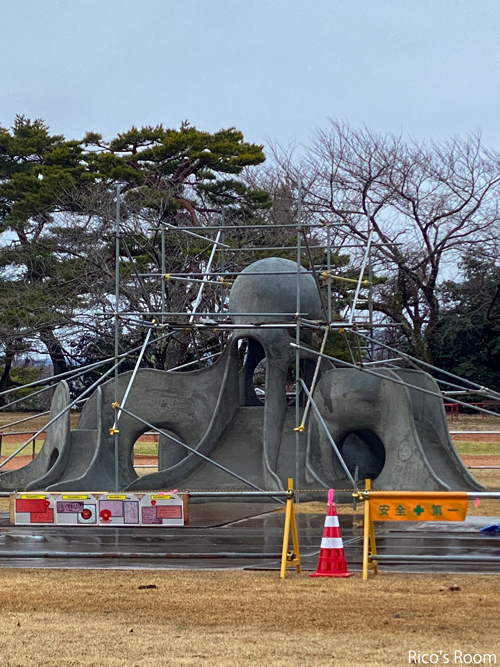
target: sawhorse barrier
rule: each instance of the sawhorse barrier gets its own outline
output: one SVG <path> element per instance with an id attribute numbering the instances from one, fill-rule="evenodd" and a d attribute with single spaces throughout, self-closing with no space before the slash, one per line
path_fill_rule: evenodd
<path id="1" fill-rule="evenodd" d="M 377 575 L 379 562 L 482 562 L 487 563 L 496 562 L 500 564 L 500 556 L 460 555 L 381 554 L 377 552 L 374 521 L 431 521 L 435 522 L 464 521 L 467 514 L 468 501 L 472 498 L 487 498 L 500 499 L 499 492 L 481 492 L 475 493 L 463 492 L 371 491 L 371 481 L 366 479 L 366 490 L 353 494 L 355 498 L 364 501 L 363 571 L 363 579 L 368 580 L 370 568 Z"/>

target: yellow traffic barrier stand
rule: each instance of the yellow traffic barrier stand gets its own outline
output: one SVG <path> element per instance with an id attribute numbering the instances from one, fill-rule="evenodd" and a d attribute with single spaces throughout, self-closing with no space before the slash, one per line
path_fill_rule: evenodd
<path id="1" fill-rule="evenodd" d="M 363 579 L 368 580 L 369 569 L 373 568 L 374 575 L 378 574 L 378 567 L 374 525 L 374 521 L 464 521 L 467 513 L 468 496 L 466 492 L 375 491 L 371 491 L 371 480 L 366 480 L 365 491 L 361 491 L 354 495 L 361 500 L 365 500 L 364 515 L 363 565 Z"/>
<path id="2" fill-rule="evenodd" d="M 374 575 L 378 574 L 378 562 L 370 560 L 370 557 L 376 556 L 376 545 L 373 521 L 371 515 L 370 496 L 371 484 L 371 480 L 367 479 L 365 483 L 365 494 L 359 494 L 365 499 L 364 512 L 364 526 L 363 549 L 363 579 L 368 579 L 368 571 L 369 567 L 373 567 Z"/>
<path id="3" fill-rule="evenodd" d="M 284 531 L 283 542 L 280 578 L 283 579 L 286 577 L 286 568 L 295 567 L 298 574 L 301 572 L 301 568 L 297 528 L 296 523 L 294 504 L 294 496 L 293 479 L 288 478 L 288 488 Z M 289 551 L 289 543 L 290 529 L 292 533 L 292 539 L 293 549 Z"/>

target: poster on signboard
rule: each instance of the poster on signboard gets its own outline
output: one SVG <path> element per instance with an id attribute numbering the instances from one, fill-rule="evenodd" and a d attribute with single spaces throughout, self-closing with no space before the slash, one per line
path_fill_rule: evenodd
<path id="1" fill-rule="evenodd" d="M 145 494 L 141 500 L 141 524 L 144 526 L 175 526 L 184 525 L 183 501 L 176 493 L 157 493 L 155 494 Z"/>
<path id="2" fill-rule="evenodd" d="M 58 525 L 97 525 L 97 500 L 92 494 L 80 493 L 68 493 L 56 496 L 55 500 L 56 508 L 56 521 Z"/>
<path id="3" fill-rule="evenodd" d="M 14 502 L 14 516 L 16 525 L 55 525 L 55 505 L 53 496 L 51 494 L 37 493 L 21 493 L 16 495 Z"/>
<path id="4" fill-rule="evenodd" d="M 140 525 L 140 501 L 134 494 L 124 493 L 106 493 L 99 498 L 98 507 L 98 515 L 99 525 L 104 526 L 136 526 Z"/>

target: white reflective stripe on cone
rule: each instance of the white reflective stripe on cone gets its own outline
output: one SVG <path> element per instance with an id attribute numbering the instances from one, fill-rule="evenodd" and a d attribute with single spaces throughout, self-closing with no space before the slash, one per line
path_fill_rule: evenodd
<path id="1" fill-rule="evenodd" d="M 321 545 L 321 549 L 343 549 L 343 543 L 342 538 L 322 538 Z"/>
<path id="2" fill-rule="evenodd" d="M 325 519 L 325 527 L 339 527 L 339 520 L 338 516 L 326 516 Z"/>

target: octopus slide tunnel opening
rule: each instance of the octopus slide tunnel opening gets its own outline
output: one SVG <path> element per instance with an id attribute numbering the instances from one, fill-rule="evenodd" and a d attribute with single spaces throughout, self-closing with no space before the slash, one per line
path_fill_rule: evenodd
<path id="1" fill-rule="evenodd" d="M 354 477 L 356 468 L 358 466 L 358 480 L 370 479 L 373 480 L 377 478 L 383 470 L 386 459 L 386 453 L 384 444 L 377 434 L 371 430 L 367 429 L 351 430 L 341 439 L 339 450 L 344 461 L 352 476 Z"/>

